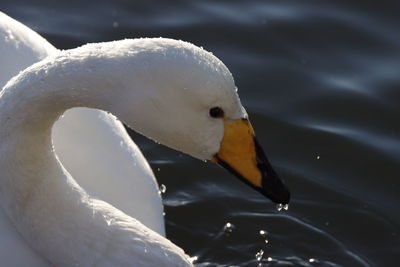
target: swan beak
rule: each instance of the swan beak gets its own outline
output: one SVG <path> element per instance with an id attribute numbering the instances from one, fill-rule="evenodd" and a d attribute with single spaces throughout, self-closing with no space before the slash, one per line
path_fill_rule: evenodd
<path id="1" fill-rule="evenodd" d="M 266 156 L 263 150 L 257 142 L 254 131 L 250 122 L 246 119 L 240 119 L 238 120 L 224 120 L 224 135 L 222 139 L 219 152 L 215 154 L 211 161 L 215 162 L 234 174 L 241 180 L 255 189 L 276 203 L 283 204 L 288 204 L 290 199 L 290 192 L 273 169 Z"/>

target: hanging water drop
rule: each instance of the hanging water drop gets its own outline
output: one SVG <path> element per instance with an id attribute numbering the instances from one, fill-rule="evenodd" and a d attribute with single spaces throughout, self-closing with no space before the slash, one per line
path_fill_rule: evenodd
<path id="1" fill-rule="evenodd" d="M 289 204 L 278 204 L 277 203 L 276 208 L 278 211 L 285 210 L 287 211 L 289 207 Z"/>

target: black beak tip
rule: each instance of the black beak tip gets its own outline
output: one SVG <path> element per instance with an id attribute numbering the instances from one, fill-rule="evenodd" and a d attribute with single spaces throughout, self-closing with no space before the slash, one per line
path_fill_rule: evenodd
<path id="1" fill-rule="evenodd" d="M 290 198 L 290 191 L 282 181 L 273 169 L 266 156 L 263 150 L 259 144 L 256 138 L 254 138 L 254 141 L 256 149 L 257 161 L 257 165 L 262 175 L 262 187 L 260 191 L 263 195 L 267 197 L 272 201 L 278 204 L 289 204 Z"/>
<path id="2" fill-rule="evenodd" d="M 291 195 L 290 192 L 285 185 L 284 185 L 281 181 L 279 186 L 275 185 L 263 185 L 263 188 L 262 193 L 272 201 L 277 204 L 289 204 Z"/>

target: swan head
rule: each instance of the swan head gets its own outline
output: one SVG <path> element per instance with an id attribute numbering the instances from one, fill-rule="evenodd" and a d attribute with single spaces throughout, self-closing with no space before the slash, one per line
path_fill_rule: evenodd
<path id="1" fill-rule="evenodd" d="M 128 82 L 123 86 L 135 88 L 131 97 L 124 95 L 118 103 L 120 107 L 127 107 L 118 116 L 133 129 L 158 142 L 174 149 L 181 151 L 201 160 L 210 160 L 219 164 L 233 173 L 242 180 L 275 202 L 285 204 L 289 202 L 290 195 L 288 190 L 273 170 L 255 137 L 254 131 L 249 121 L 248 116 L 240 101 L 232 75 L 228 69 L 217 57 L 201 48 L 183 41 L 159 38 L 160 39 L 142 39 L 136 43 L 132 49 L 135 60 L 135 64 L 123 66 L 125 74 L 129 77 Z"/>

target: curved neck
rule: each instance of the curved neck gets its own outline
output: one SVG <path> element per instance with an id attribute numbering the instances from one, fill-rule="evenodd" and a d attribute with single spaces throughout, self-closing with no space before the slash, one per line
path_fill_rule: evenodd
<path id="1" fill-rule="evenodd" d="M 2 170 L 13 172 L 5 174 L 0 181 L 1 189 L 1 197 L 5 203 L 9 202 L 16 209 L 21 209 L 23 205 L 15 206 L 19 201 L 31 203 L 23 198 L 33 198 L 32 190 L 51 183 L 54 179 L 44 180 L 50 176 L 61 176 L 65 178 L 66 173 L 58 162 L 53 150 L 51 138 L 52 127 L 56 120 L 69 108 L 81 106 L 106 110 L 110 110 L 109 102 L 116 90 L 109 84 L 113 81 L 118 81 L 117 77 L 113 77 L 113 73 L 102 73 L 102 68 L 106 71 L 107 60 L 102 60 L 102 65 L 95 65 L 97 59 L 75 60 L 69 60 L 61 56 L 46 60 L 34 65 L 8 83 L 0 94 L 0 120 L 1 160 Z M 61 182 L 67 179 L 60 179 Z"/>
<path id="2" fill-rule="evenodd" d="M 132 218 L 104 202 L 92 199 L 85 192 L 72 178 L 57 159 L 52 146 L 51 133 L 53 124 L 65 110 L 75 107 L 87 107 L 109 111 L 140 131 L 145 130 L 148 137 L 158 138 L 165 133 L 164 128 L 170 127 L 170 135 L 164 141 L 172 143 L 178 138 L 180 144 L 191 144 L 192 138 L 187 135 L 183 138 L 177 137 L 175 129 L 164 122 L 166 117 L 165 98 L 175 98 L 170 92 L 176 87 L 185 88 L 178 83 L 185 79 L 175 74 L 185 69 L 187 58 L 186 52 L 191 52 L 193 56 L 200 51 L 192 46 L 186 50 L 182 49 L 183 43 L 170 40 L 131 40 L 87 45 L 76 49 L 61 52 L 30 67 L 8 82 L 0 93 L 0 203 L 18 230 L 32 246 L 56 266 L 130 266 L 134 262 L 141 266 L 191 266 L 181 249 Z M 170 75 L 170 61 L 180 56 L 180 65 L 174 69 L 175 75 Z M 169 90 L 162 84 L 167 78 L 171 84 Z M 145 116 L 140 112 L 143 108 L 148 110 Z M 191 73 L 199 68 L 194 68 L 187 71 Z M 153 75 L 158 75 L 155 80 Z"/>
<path id="3" fill-rule="evenodd" d="M 65 53 L 43 61 L 30 67 L 7 84 L 0 94 L 0 171 L 0 201 L 4 209 L 19 231 L 32 246 L 58 266 L 71 266 L 77 264 L 88 265 L 102 257 L 108 245 L 104 240 L 110 240 L 110 219 L 107 215 L 110 211 L 111 207 L 101 208 L 97 207 L 85 192 L 70 176 L 57 159 L 52 146 L 51 133 L 54 122 L 69 108 L 81 106 L 106 110 L 112 110 L 110 99 L 118 98 L 118 87 L 123 69 L 123 64 L 118 65 L 110 56 L 91 56 L 89 52 L 84 58 L 80 55 L 71 57 Z M 121 214 L 112 220 L 120 219 L 129 220 Z M 85 259 L 85 255 L 91 255 L 91 257 Z M 113 108 L 117 112 L 123 111 Z M 111 67 L 114 71 L 108 72 Z M 98 239 L 104 242 L 99 244 Z"/>

